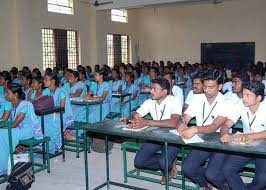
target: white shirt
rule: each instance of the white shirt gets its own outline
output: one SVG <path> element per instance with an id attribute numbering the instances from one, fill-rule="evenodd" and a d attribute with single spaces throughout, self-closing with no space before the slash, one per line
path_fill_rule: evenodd
<path id="1" fill-rule="evenodd" d="M 171 115 L 176 114 L 181 115 L 182 111 L 182 107 L 180 104 L 178 99 L 171 95 L 168 95 L 159 105 L 156 100 L 149 99 L 144 102 L 137 110 L 136 112 L 140 114 L 142 117 L 150 113 L 154 121 L 155 120 L 163 120 L 170 119 L 171 117 Z"/>
<path id="2" fill-rule="evenodd" d="M 243 124 L 243 131 L 244 133 L 259 132 L 266 130 L 266 119 L 265 115 L 266 111 L 266 103 L 265 101 L 261 102 L 258 109 L 254 115 L 250 112 L 249 108 L 244 106 L 242 100 L 240 104 L 238 104 L 238 109 L 234 109 L 237 110 L 233 112 L 228 118 L 232 120 L 235 124 L 239 118 L 240 117 Z"/>
<path id="3" fill-rule="evenodd" d="M 210 106 L 209 104 L 205 95 L 206 94 L 195 94 L 193 100 L 189 105 L 185 113 L 186 114 L 193 118 L 194 117 L 196 117 L 197 125 L 198 126 L 210 125 L 213 121 L 213 120 L 219 116 L 226 117 L 227 117 L 226 109 L 226 105 L 224 95 L 219 92 L 212 104 Z M 219 130 L 220 129 L 216 130 L 219 131 Z"/>
<path id="4" fill-rule="evenodd" d="M 176 86 L 174 85 L 172 89 L 173 96 L 175 96 L 180 102 L 181 106 L 183 106 L 184 100 L 183 90 L 178 86 Z"/>
<path id="5" fill-rule="evenodd" d="M 229 92 L 233 91 L 232 90 L 232 82 L 230 81 L 225 83 L 224 84 L 222 90 L 224 92 L 228 91 Z"/>
<path id="6" fill-rule="evenodd" d="M 194 90 L 190 90 L 186 98 L 185 103 L 188 105 L 190 105 L 191 101 L 192 102 L 195 95 L 193 91 Z"/>

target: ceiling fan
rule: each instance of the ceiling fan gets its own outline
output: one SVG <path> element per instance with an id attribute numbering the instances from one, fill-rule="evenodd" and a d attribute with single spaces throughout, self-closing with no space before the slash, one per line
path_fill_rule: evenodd
<path id="1" fill-rule="evenodd" d="M 98 0 L 95 0 L 94 2 L 94 6 L 97 7 L 103 5 L 113 4 L 113 1 L 111 1 L 99 3 Z"/>

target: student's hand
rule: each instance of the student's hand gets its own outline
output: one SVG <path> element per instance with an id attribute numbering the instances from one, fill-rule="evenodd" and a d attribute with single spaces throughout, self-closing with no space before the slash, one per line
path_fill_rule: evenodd
<path id="1" fill-rule="evenodd" d="M 188 139 L 192 138 L 196 133 L 197 135 L 198 129 L 197 131 L 197 127 L 193 127 L 195 126 L 191 127 L 190 127 L 182 132 L 180 135 L 181 138 Z"/>
<path id="2" fill-rule="evenodd" d="M 220 139 L 222 143 L 229 143 L 233 141 L 233 136 L 228 134 L 224 134 Z"/>
<path id="3" fill-rule="evenodd" d="M 148 121 L 142 118 L 139 118 L 131 120 L 131 123 L 127 125 L 130 127 L 134 129 L 142 128 L 148 124 Z"/>
<path id="4" fill-rule="evenodd" d="M 127 118 L 126 117 L 122 117 L 121 119 L 120 117 L 120 122 L 125 122 L 126 123 L 127 122 Z"/>
<path id="5" fill-rule="evenodd" d="M 84 97 L 85 100 L 90 100 L 94 98 L 92 97 L 88 94 L 87 93 Z"/>
<path id="6" fill-rule="evenodd" d="M 233 141 L 237 143 L 241 143 L 243 141 L 248 140 L 246 135 L 244 134 L 238 134 L 233 136 Z"/>
<path id="7" fill-rule="evenodd" d="M 181 123 L 178 127 L 177 125 L 177 130 L 179 133 L 180 134 L 188 128 L 187 125 L 186 125 L 182 123 L 182 125 Z"/>

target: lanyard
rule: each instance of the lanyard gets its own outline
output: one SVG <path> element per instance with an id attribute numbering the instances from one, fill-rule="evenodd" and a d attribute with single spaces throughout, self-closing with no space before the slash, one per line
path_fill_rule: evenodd
<path id="1" fill-rule="evenodd" d="M 256 118 L 256 115 L 254 116 L 251 122 L 250 123 L 249 112 L 247 112 L 247 114 L 249 125 L 250 130 L 251 130 L 252 125 L 254 122 Z"/>
<path id="2" fill-rule="evenodd" d="M 202 127 L 204 124 L 208 119 L 216 106 L 218 102 L 216 102 L 210 111 L 206 118 L 204 120 L 205 114 L 205 103 L 204 101 L 203 108 L 203 115 L 202 116 L 203 120 Z"/>
<path id="3" fill-rule="evenodd" d="M 101 85 L 97 85 L 96 97 L 97 95 L 98 97 L 98 92 L 100 88 L 103 83 L 99 84 Z"/>
<path id="4" fill-rule="evenodd" d="M 165 110 L 166 105 L 165 103 L 163 110 L 162 109 L 160 119 L 161 121 L 163 114 L 164 116 L 164 112 Z M 158 121 L 158 116 L 156 103 L 155 101 L 155 105 L 156 117 Z"/>
<path id="5" fill-rule="evenodd" d="M 129 87 L 129 89 L 127 85 L 126 89 L 126 92 L 129 93 L 131 89 L 132 85 L 132 83 Z"/>
<path id="6" fill-rule="evenodd" d="M 119 81 L 115 81 L 112 86 L 112 89 L 116 87 L 116 85 L 118 82 Z"/>

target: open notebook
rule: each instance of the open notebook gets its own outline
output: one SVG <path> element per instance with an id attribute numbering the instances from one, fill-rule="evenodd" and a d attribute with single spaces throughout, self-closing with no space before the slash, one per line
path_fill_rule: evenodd
<path id="1" fill-rule="evenodd" d="M 187 139 L 183 139 L 182 137 L 182 139 L 186 144 L 193 143 L 198 143 L 203 142 L 205 141 L 201 138 L 200 138 L 197 134 L 192 137 L 193 138 Z M 172 133 L 179 136 L 179 132 L 175 129 L 168 131 Z"/>
<path id="2" fill-rule="evenodd" d="M 145 126 L 142 128 L 135 129 L 124 127 L 123 130 L 134 131 L 136 132 L 141 131 L 149 127 L 150 126 Z"/>

